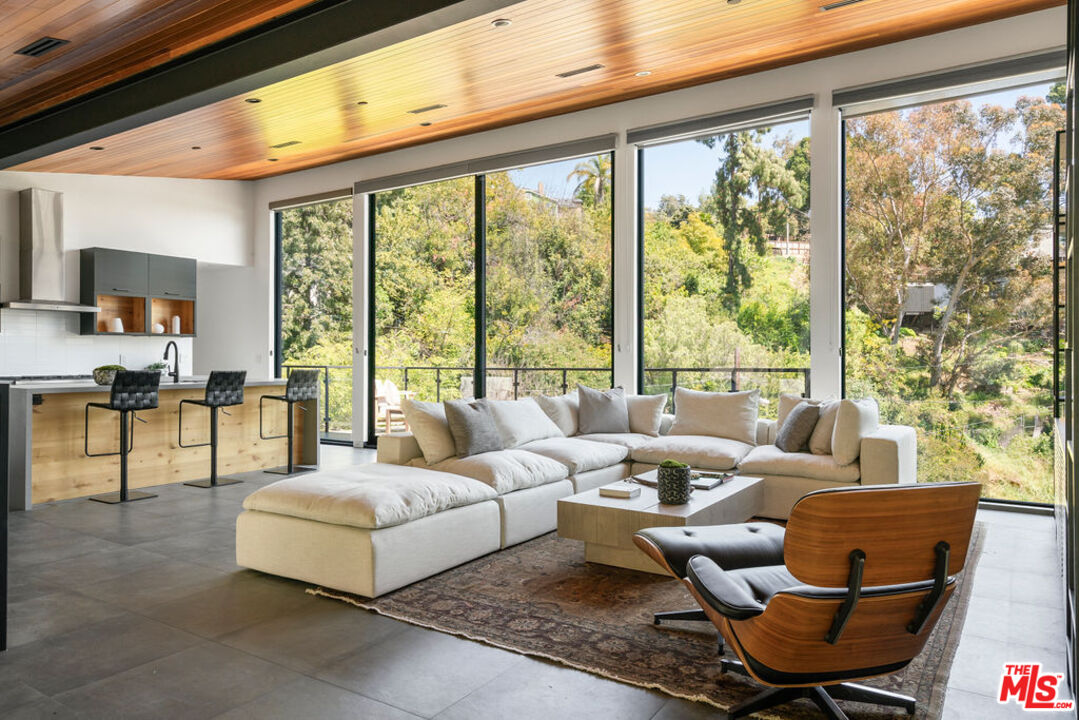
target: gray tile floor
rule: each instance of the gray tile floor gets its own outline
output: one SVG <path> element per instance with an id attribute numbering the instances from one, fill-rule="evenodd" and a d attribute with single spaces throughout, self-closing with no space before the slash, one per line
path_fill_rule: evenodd
<path id="1" fill-rule="evenodd" d="M 396 720 L 419 717 L 461 720 L 552 718 L 598 718 L 683 720 L 724 717 L 713 709 L 367 613 L 336 602 L 306 595 L 303 584 L 242 570 L 233 563 L 233 522 L 245 494 L 277 478 L 254 472 L 245 483 L 210 491 L 181 486 L 163 486 L 157 499 L 120 507 L 70 500 L 11 515 L 11 650 L 0 655 L 0 718 L 292 718 Z M 989 530 L 945 704 L 945 718 L 1017 718 L 1022 712 L 994 701 L 1003 662 L 1034 661 L 1064 672 L 1063 617 L 1051 518 L 982 510 L 978 515 Z M 324 467 L 371 462 L 372 452 L 330 447 L 324 450 Z"/>

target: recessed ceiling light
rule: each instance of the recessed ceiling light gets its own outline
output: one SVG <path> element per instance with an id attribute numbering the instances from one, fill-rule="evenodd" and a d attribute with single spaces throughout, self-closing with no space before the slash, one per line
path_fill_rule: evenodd
<path id="1" fill-rule="evenodd" d="M 268 161 L 271 162 L 277 162 L 278 160 L 278 158 L 268 158 Z"/>
<path id="2" fill-rule="evenodd" d="M 647 77 L 651 75 L 653 73 L 650 71 L 640 71 L 635 73 L 636 78 L 637 77 Z"/>
<path id="3" fill-rule="evenodd" d="M 90 146 L 89 149 L 93 151 L 101 151 L 105 149 L 104 147 L 100 146 Z"/>
<path id="4" fill-rule="evenodd" d="M 557 77 L 566 78 L 585 73 L 591 72 L 605 67 L 601 64 L 594 64 L 589 66 L 579 68 L 555 74 Z"/>
<path id="5" fill-rule="evenodd" d="M 252 97 L 254 98 L 249 98 L 245 99 L 245 102 L 251 104 L 257 104 L 261 102 L 261 98 L 256 98 Z"/>
<path id="6" fill-rule="evenodd" d="M 358 101 L 356 104 L 356 105 L 361 106 L 365 106 L 369 104 L 368 101 Z"/>
<path id="7" fill-rule="evenodd" d="M 191 149 L 194 150 L 201 150 L 201 146 L 192 146 Z"/>
<path id="8" fill-rule="evenodd" d="M 505 18 L 499 18 L 491 22 L 491 25 L 496 28 L 502 28 L 510 26 L 513 22 L 509 19 Z"/>
<path id="9" fill-rule="evenodd" d="M 291 140 L 269 146 L 274 149 L 279 149 L 299 144 L 303 141 Z"/>
<path id="10" fill-rule="evenodd" d="M 823 11 L 828 11 L 848 6 L 863 1 L 861 0 L 837 0 L 837 1 L 822 5 L 820 9 Z"/>
<path id="11" fill-rule="evenodd" d="M 728 5 L 729 4 L 734 5 L 740 3 L 741 0 L 726 0 Z"/>
<path id="12" fill-rule="evenodd" d="M 432 125 L 432 123 L 430 122 L 422 122 L 421 121 L 420 126 L 424 127 L 428 127 Z"/>

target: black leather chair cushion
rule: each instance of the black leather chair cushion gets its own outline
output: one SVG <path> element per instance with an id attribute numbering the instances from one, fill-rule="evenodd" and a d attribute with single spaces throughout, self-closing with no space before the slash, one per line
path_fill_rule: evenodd
<path id="1" fill-rule="evenodd" d="M 207 381 L 204 404 L 210 407 L 222 407 L 242 404 L 244 400 L 244 385 L 246 378 L 246 371 L 212 371 Z"/>
<path id="2" fill-rule="evenodd" d="M 289 374 L 286 388 L 285 399 L 291 402 L 313 400 L 319 398 L 319 383 L 320 371 L 316 369 L 295 369 Z"/>
<path id="3" fill-rule="evenodd" d="M 783 564 L 783 546 L 784 528 L 773 523 L 755 522 L 741 524 L 693 527 L 660 527 L 641 530 L 637 534 L 646 538 L 660 549 L 671 568 L 682 578 L 686 577 L 686 565 L 694 555 L 704 555 L 713 560 L 724 570 L 735 570 L 740 568 L 779 565 Z"/>
<path id="4" fill-rule="evenodd" d="M 687 578 L 712 607 L 725 616 L 734 619 L 743 620 L 763 613 L 770 599 L 781 591 L 799 587 L 799 581 L 789 573 L 784 565 L 775 565 L 726 571 L 707 557 L 699 555 L 690 560 L 687 567 Z"/>
<path id="5" fill-rule="evenodd" d="M 160 371 L 118 371 L 111 386 L 110 399 L 108 407 L 113 410 L 140 410 L 158 408 L 158 390 L 161 376 Z"/>

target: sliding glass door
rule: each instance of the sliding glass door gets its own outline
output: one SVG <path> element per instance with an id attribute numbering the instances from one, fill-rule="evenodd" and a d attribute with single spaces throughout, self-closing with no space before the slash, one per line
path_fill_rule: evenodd
<path id="1" fill-rule="evenodd" d="M 278 360 L 281 374 L 287 375 L 293 368 L 317 368 L 322 374 L 323 391 L 319 407 L 323 415 L 319 423 L 323 439 L 349 441 L 352 435 L 352 377 L 353 283 L 352 202 L 349 198 L 279 210 L 275 217 L 278 238 L 279 336 Z"/>
<path id="2" fill-rule="evenodd" d="M 985 497 L 1038 502 L 1052 501 L 1052 278 L 1051 183 L 1055 132 L 1065 121 L 1060 85 L 1044 85 L 846 118 L 845 123 L 845 395 L 878 397 L 883 420 L 917 427 L 920 481 L 974 480 L 983 483 Z"/>
<path id="3" fill-rule="evenodd" d="M 643 254 L 642 281 L 643 393 L 669 392 L 679 386 L 705 390 L 762 389 L 762 414 L 774 416 L 777 393 L 809 390 L 809 152 L 808 119 L 782 124 L 700 137 L 643 148 L 640 152 L 641 211 Z"/>
<path id="4" fill-rule="evenodd" d="M 475 358 L 475 211 L 474 178 L 466 177 L 404 188 L 375 194 L 373 208 L 375 232 L 373 250 L 374 300 L 373 308 L 375 367 L 373 392 L 375 433 L 404 429 L 401 399 L 408 397 L 429 401 L 471 397 Z"/>
<path id="5" fill-rule="evenodd" d="M 400 400 L 407 397 L 430 401 L 481 396 L 505 399 L 572 389 L 578 381 L 608 388 L 612 378 L 612 265 L 611 154 L 596 155 L 373 193 L 371 238 L 374 335 L 372 435 L 405 428 Z M 476 377 L 487 378 L 480 393 L 476 385 Z"/>

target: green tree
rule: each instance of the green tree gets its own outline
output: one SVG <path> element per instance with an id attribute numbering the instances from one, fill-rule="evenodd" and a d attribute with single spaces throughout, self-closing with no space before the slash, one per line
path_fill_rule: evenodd
<path id="1" fill-rule="evenodd" d="M 567 180 L 576 181 L 575 196 L 583 202 L 597 206 L 601 205 L 610 194 L 611 172 L 611 156 L 608 152 L 581 161 L 567 177 Z"/>

